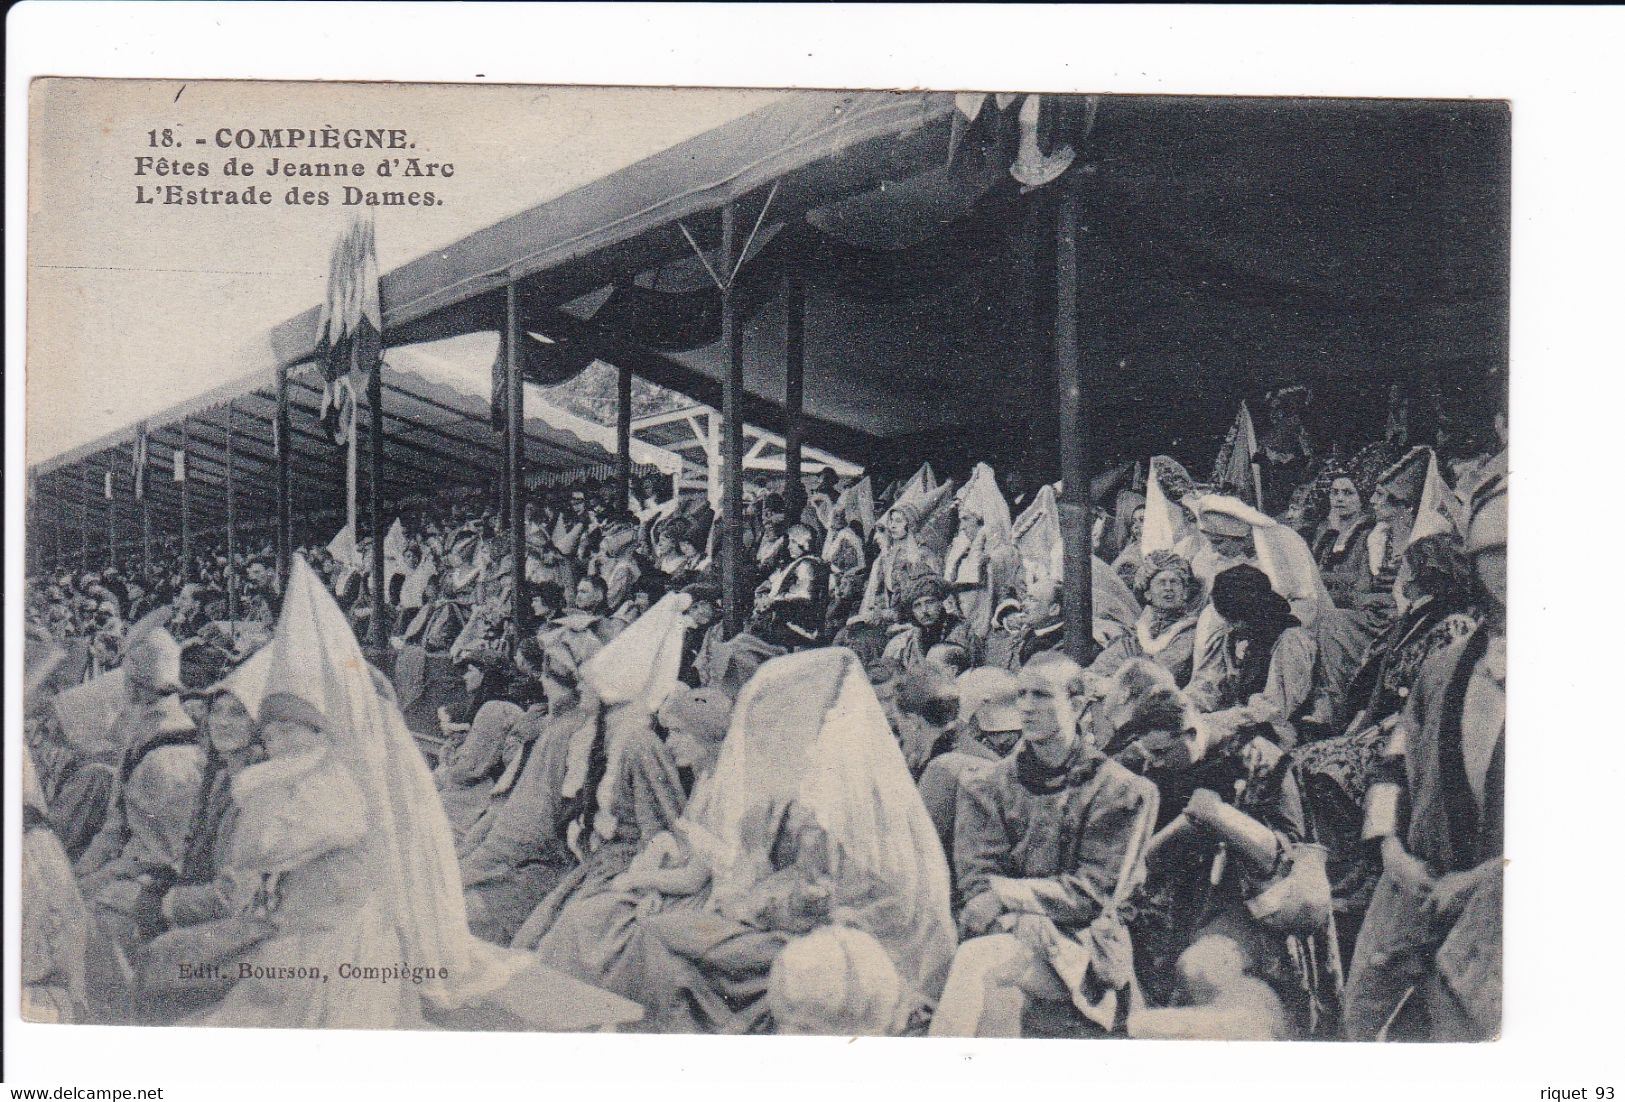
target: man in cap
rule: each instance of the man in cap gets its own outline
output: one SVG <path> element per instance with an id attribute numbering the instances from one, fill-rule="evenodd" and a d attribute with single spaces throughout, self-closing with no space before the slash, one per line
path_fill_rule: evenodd
<path id="1" fill-rule="evenodd" d="M 1012 752 L 1021 732 L 1021 716 L 1016 704 L 1018 678 L 1004 669 L 983 667 L 967 671 L 957 677 L 957 721 L 949 748 L 929 761 L 919 779 L 920 794 L 948 854 L 952 854 L 956 804 L 964 777 L 971 771 L 983 769 Z"/>
<path id="2" fill-rule="evenodd" d="M 1427 661 L 1418 677 L 1388 751 L 1395 767 L 1388 782 L 1372 786 L 1364 835 L 1381 851 L 1384 869 L 1357 941 L 1345 995 L 1344 1030 L 1351 1039 L 1488 1040 L 1498 1035 L 1501 1013 L 1501 934 L 1505 728 L 1507 491 L 1505 477 L 1495 476 L 1480 486 L 1472 498 L 1464 548 L 1471 558 L 1486 616 L 1478 630 Z M 1399 816 L 1400 793 L 1408 805 L 1408 816 Z"/>
<path id="3" fill-rule="evenodd" d="M 126 953 L 163 930 L 160 902 L 183 868 L 186 846 L 202 797 L 207 753 L 198 743 L 194 724 L 179 705 L 181 648 L 166 628 L 173 611 L 165 606 L 147 615 L 130 630 L 124 660 L 126 702 L 114 721 L 113 744 L 124 746 L 105 825 L 81 856 L 75 870 L 86 898 L 101 924 Z"/>

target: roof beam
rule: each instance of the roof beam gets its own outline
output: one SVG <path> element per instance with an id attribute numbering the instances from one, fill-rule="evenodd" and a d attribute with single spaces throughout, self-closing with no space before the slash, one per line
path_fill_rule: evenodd
<path id="1" fill-rule="evenodd" d="M 591 348 L 599 359 L 617 366 L 624 365 L 641 377 L 684 394 L 704 405 L 719 408 L 721 401 L 722 383 L 664 354 L 644 347 L 594 322 L 584 322 L 552 308 L 539 308 L 532 311 L 532 323 L 545 331 L 558 333 Z M 882 443 L 868 434 L 819 417 L 804 415 L 808 438 L 836 451 L 865 456 L 873 454 Z M 781 421 L 784 414 L 777 403 L 747 391 L 742 395 L 745 421 L 760 424 Z"/>

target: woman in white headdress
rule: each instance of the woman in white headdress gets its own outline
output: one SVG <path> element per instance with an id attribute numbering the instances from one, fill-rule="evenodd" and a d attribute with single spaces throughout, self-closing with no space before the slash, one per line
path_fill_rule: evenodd
<path id="1" fill-rule="evenodd" d="M 947 865 L 940 843 L 882 710 L 855 654 L 842 647 L 788 655 L 765 664 L 743 690 L 706 794 L 689 805 L 677 830 L 705 871 L 704 886 L 685 899 L 663 898 L 640 920 L 644 959 L 640 995 L 653 1029 L 675 1032 L 760 1032 L 770 1024 L 765 994 L 770 968 L 788 940 L 824 926 L 848 926 L 869 934 L 883 947 L 901 977 L 908 1009 L 931 1005 L 940 992 L 956 941 L 949 905 Z"/>
<path id="2" fill-rule="evenodd" d="M 1286 600 L 1299 625 L 1312 630 L 1318 620 L 1335 608 L 1312 554 L 1301 535 L 1233 497 L 1207 493 L 1191 499 L 1198 516 L 1199 549 L 1190 561 L 1195 575 L 1209 590 L 1218 574 L 1236 565 L 1250 565 L 1265 573 L 1274 592 Z M 1217 677 L 1219 640 L 1226 627 L 1211 603 L 1198 616 L 1194 646 L 1195 666 L 1192 683 Z"/>
<path id="3" fill-rule="evenodd" d="M 341 611 L 308 565 L 296 557 L 269 659 L 259 717 L 268 758 L 244 769 L 232 783 L 239 816 L 226 859 L 233 911 L 266 919 L 276 931 L 241 962 L 240 977 L 225 998 L 198 1023 L 227 1026 L 393 1028 L 421 1026 L 424 1005 L 450 1009 L 468 1005 L 504 986 L 524 961 L 478 941 L 468 932 L 451 833 L 427 766 L 395 706 L 381 692 Z M 418 982 L 359 978 L 348 969 L 401 963 L 420 970 Z"/>
<path id="4" fill-rule="evenodd" d="M 1065 574 L 1064 547 L 1060 523 L 1060 509 L 1054 485 L 1044 485 L 1035 496 L 1032 503 L 1013 524 L 1014 540 L 1022 560 L 1023 584 L 1028 610 L 1027 640 L 1022 646 L 1025 651 L 1046 650 L 1061 644 L 1061 589 Z M 1090 555 L 1091 585 L 1092 635 L 1096 643 L 1104 647 L 1127 632 L 1131 632 L 1142 612 L 1138 601 L 1120 576 L 1098 555 Z M 1046 644 L 1039 637 L 1051 638 L 1055 641 Z"/>
<path id="5" fill-rule="evenodd" d="M 1020 585 L 1020 557 L 1014 545 L 1009 507 L 997 486 L 992 468 L 980 462 L 957 497 L 958 528 L 945 556 L 945 581 L 958 607 L 959 618 L 974 638 L 984 642 L 989 632 L 992 611 L 1001 600 L 1017 591 Z"/>
<path id="6" fill-rule="evenodd" d="M 1141 556 L 1160 550 L 1175 552 L 1190 562 L 1201 547 L 1201 539 L 1196 527 L 1194 505 L 1194 482 L 1184 467 L 1168 456 L 1153 456 L 1150 461 L 1140 538 Z"/>
<path id="7" fill-rule="evenodd" d="M 642 935 L 636 920 L 659 902 L 660 894 L 687 895 L 703 887 L 708 871 L 703 861 L 695 861 L 679 833 L 665 831 L 644 839 L 642 847 L 624 871 L 596 891 L 577 891 L 537 947 L 538 957 L 549 966 L 600 988 L 636 999 L 642 980 Z M 658 718 L 667 731 L 666 745 L 674 762 L 692 772 L 694 799 L 704 798 L 729 724 L 732 700 L 716 688 L 689 689 L 680 685 L 661 707 Z"/>
<path id="8" fill-rule="evenodd" d="M 568 821 L 565 840 L 583 862 L 545 897 L 518 930 L 511 944 L 518 949 L 535 949 L 572 901 L 599 893 L 628 868 L 647 840 L 671 828 L 683 810 L 684 796 L 677 764 L 652 727 L 655 713 L 677 685 L 690 595 L 676 592 L 665 596 L 582 667 L 583 694 L 595 703 L 591 720 L 572 736 L 561 794 Z"/>
<path id="9" fill-rule="evenodd" d="M 884 516 L 883 529 L 887 542 L 872 566 L 857 617 L 871 623 L 895 623 L 901 618 L 900 600 L 903 590 L 920 574 L 940 574 L 942 559 L 921 541 L 920 534 L 925 515 L 917 500 L 908 499 L 897 502 Z"/>

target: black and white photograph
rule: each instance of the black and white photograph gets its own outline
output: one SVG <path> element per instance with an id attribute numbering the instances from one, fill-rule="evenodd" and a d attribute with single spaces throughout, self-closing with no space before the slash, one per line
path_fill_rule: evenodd
<path id="1" fill-rule="evenodd" d="M 828 1101 L 823 1076 L 983 1096 L 1055 1084 L 1242 1098 L 1254 1087 L 1446 1097 L 1453 1081 L 1532 1100 L 1612 1098 L 1594 1005 L 1614 985 L 1607 819 L 1621 775 L 1602 703 L 1618 655 L 1607 461 L 1619 357 L 1576 358 L 1552 304 L 1609 316 L 1618 211 L 1545 230 L 1555 196 L 1601 197 L 1607 172 L 1547 183 L 1559 113 L 1520 76 L 1420 79 L 1423 42 L 1395 36 L 1394 62 L 1264 79 L 1151 79 L 1130 39 L 1078 40 L 1089 70 L 988 64 L 955 82 L 867 40 L 868 67 L 813 69 L 843 7 L 777 11 L 807 33 L 808 69 L 749 67 L 724 78 L 702 65 L 591 80 L 562 5 L 512 13 L 557 64 L 490 64 L 417 79 L 325 53 L 398 6 L 337 5 L 307 64 L 244 79 L 214 64 L 37 65 L 12 104 L 8 341 L 6 1054 L 66 1097 L 151 1098 L 224 1069 L 257 1099 L 286 1072 L 338 1090 L 456 1076 L 546 1092 L 673 1089 L 737 1054 L 736 1081 Z M 1087 12 L 1012 15 L 1047 60 Z M 918 7 L 962 33 L 995 7 Z M 679 15 L 627 5 L 628 41 Z M 1505 1071 L 1540 1037 L 1547 1057 Z"/>
<path id="2" fill-rule="evenodd" d="M 62 1023 L 977 1037 L 1491 1040 L 1500 1030 L 1510 110 L 1505 102 L 952 93 L 295 86 L 48 80 L 33 86 L 35 186 L 83 199 L 34 211 L 36 301 L 91 304 L 32 317 L 23 927 L 24 1017 Z M 572 169 L 635 145 L 652 151 L 526 206 L 552 154 L 539 142 L 496 162 L 468 124 L 505 117 L 568 136 Z M 74 385 L 74 374 L 167 342 L 172 397 Z M 106 260 L 172 233 L 174 269 L 137 277 Z M 437 244 L 471 209 L 509 211 Z M 188 349 L 174 322 L 219 330 Z"/>

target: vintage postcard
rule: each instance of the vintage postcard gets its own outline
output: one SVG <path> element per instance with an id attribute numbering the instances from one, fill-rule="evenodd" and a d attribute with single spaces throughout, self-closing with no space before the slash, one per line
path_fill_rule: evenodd
<path id="1" fill-rule="evenodd" d="M 100 79 L 38 78 L 28 99 L 26 633 L 21 969 L 25 1020 L 71 1024 L 879 1036 L 1483 1041 L 1501 1032 L 1512 107 L 1505 101 L 1039 94 L 1028 91 L 797 91 Z"/>

